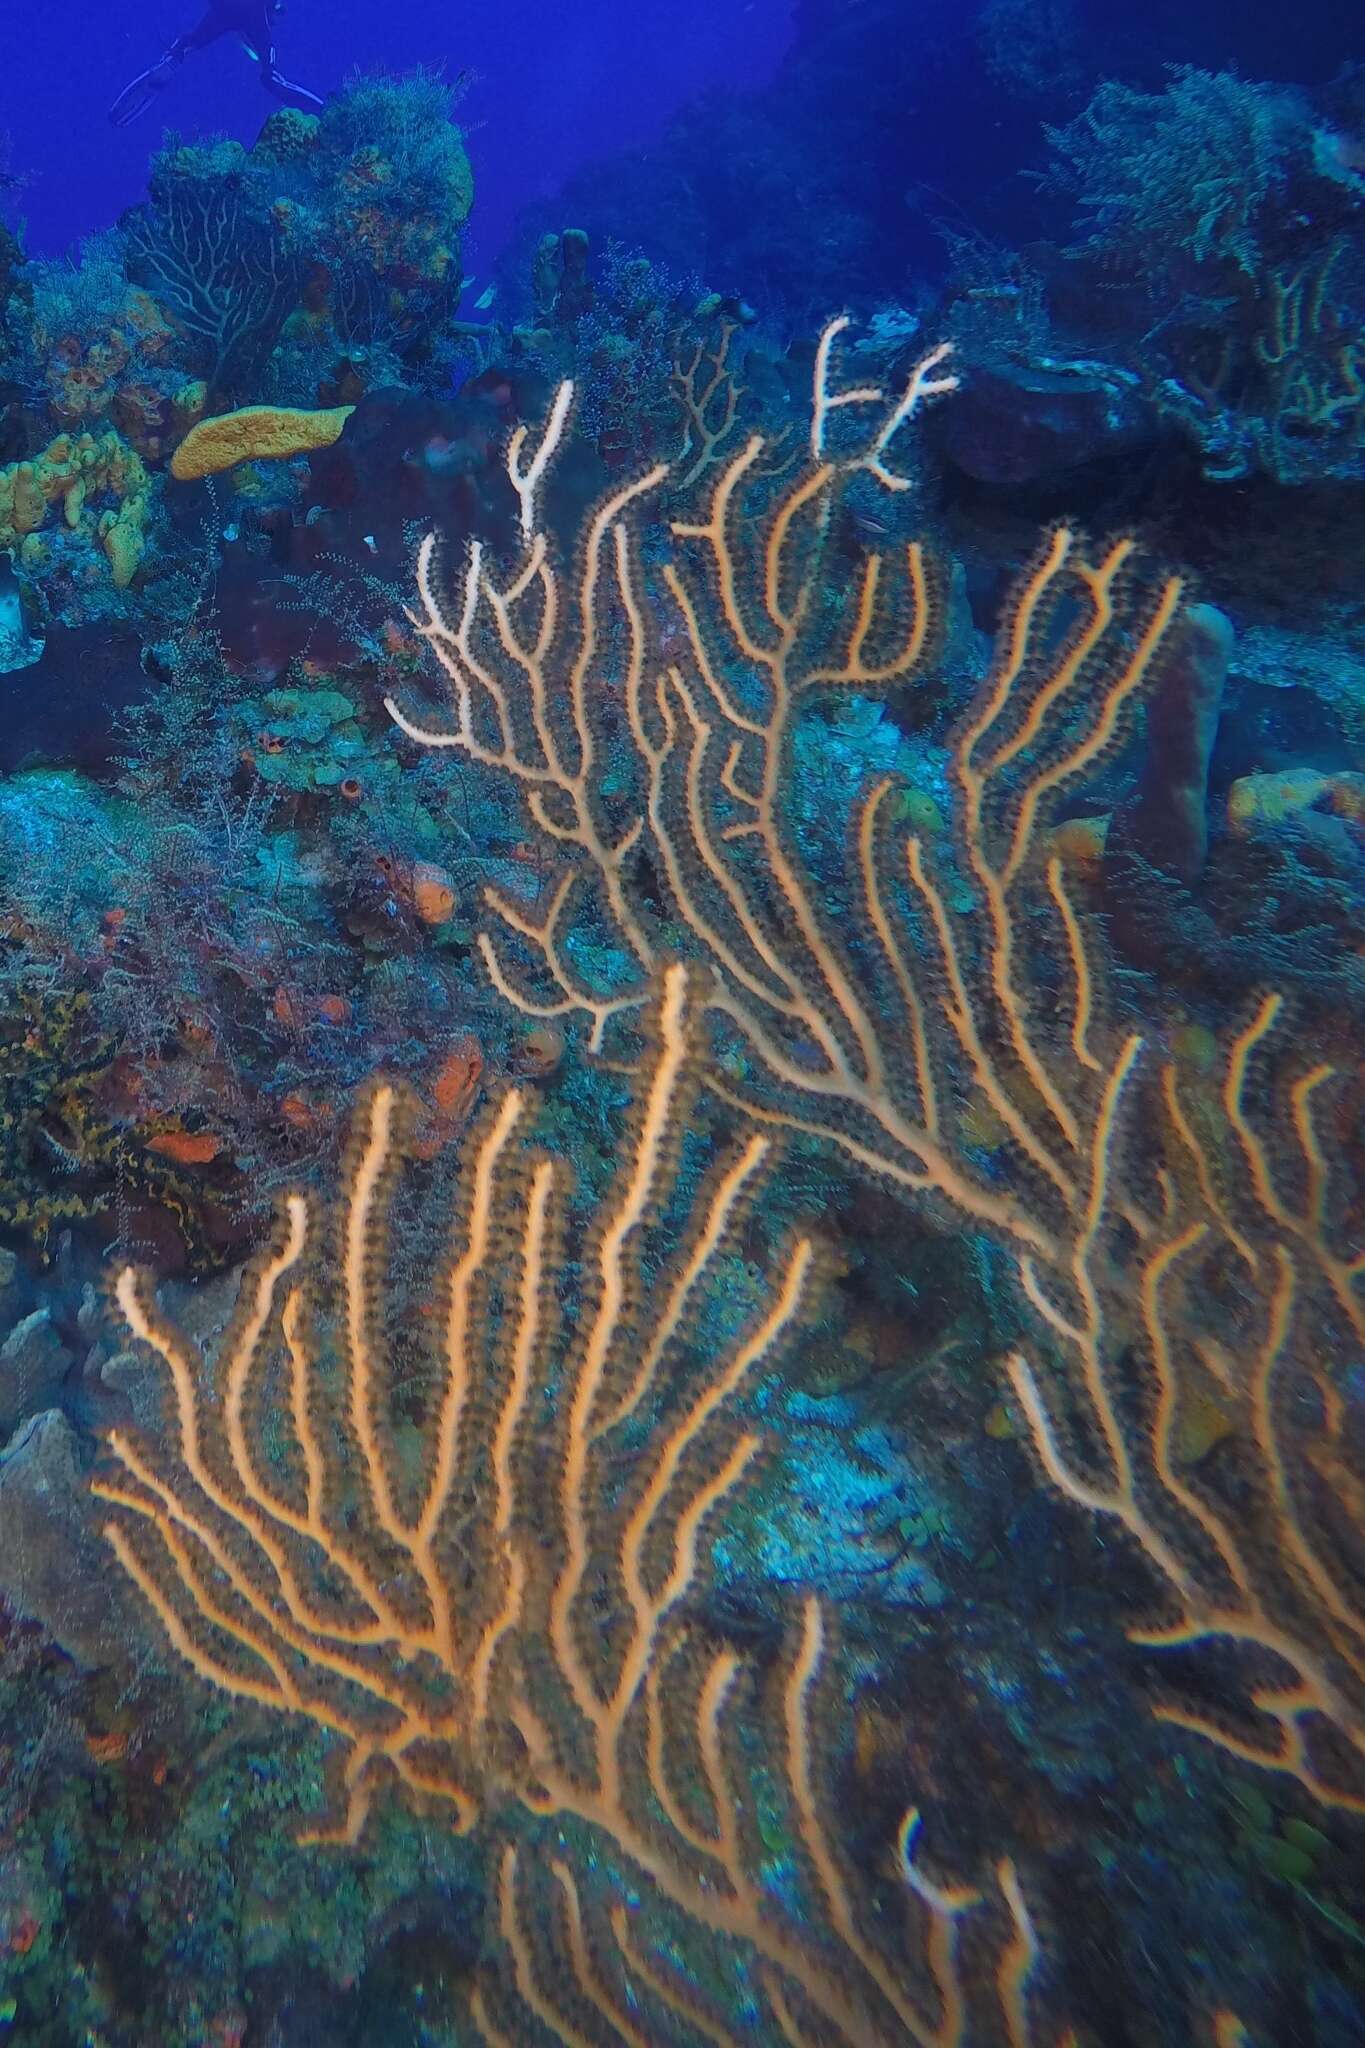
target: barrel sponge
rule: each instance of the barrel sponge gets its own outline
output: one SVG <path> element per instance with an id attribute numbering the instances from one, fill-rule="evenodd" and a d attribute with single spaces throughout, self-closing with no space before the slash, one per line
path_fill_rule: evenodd
<path id="1" fill-rule="evenodd" d="M 1235 637 L 1229 619 L 1210 603 L 1191 604 L 1172 637 L 1168 657 L 1148 696 L 1145 759 L 1134 797 L 1123 809 L 1105 851 L 1137 853 L 1146 864 L 1194 888 L 1203 870 L 1208 850 L 1208 776 Z"/>
<path id="2" fill-rule="evenodd" d="M 180 481 L 191 481 L 217 474 L 249 461 L 286 458 L 330 446 L 338 439 L 354 407 L 348 406 L 312 410 L 260 405 L 200 420 L 177 446 L 171 461 L 171 474 Z"/>

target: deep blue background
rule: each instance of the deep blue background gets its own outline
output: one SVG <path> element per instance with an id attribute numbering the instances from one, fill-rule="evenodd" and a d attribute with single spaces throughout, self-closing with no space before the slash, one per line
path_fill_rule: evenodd
<path id="1" fill-rule="evenodd" d="M 764 271 L 774 269 L 796 317 L 810 321 L 841 297 L 899 297 L 940 255 L 935 215 L 1013 243 L 1056 228 L 1041 218 L 1027 174 L 1047 160 L 1042 121 L 1069 119 L 1104 75 L 1160 90 L 1170 63 L 1238 67 L 1245 77 L 1322 85 L 1365 52 L 1356 6 L 1312 0 L 1075 0 L 1081 67 L 1064 90 L 1019 94 L 991 72 L 977 28 L 985 0 L 584 0 L 557 6 L 526 0 L 289 0 L 276 37 L 284 71 L 323 93 L 339 87 L 352 69 L 429 66 L 473 80 L 458 109 L 474 162 L 477 200 L 463 260 L 476 292 L 486 283 L 516 215 L 529 206 L 528 228 L 563 225 L 556 195 L 599 244 L 610 233 L 668 259 L 677 271 L 761 300 Z M 201 0 L 8 0 L 0 98 L 0 141 L 27 185 L 5 205 L 6 217 L 25 217 L 31 253 L 58 253 L 144 195 L 148 157 L 168 124 L 191 136 L 222 130 L 250 142 L 271 106 L 243 52 L 230 40 L 188 61 L 155 110 L 126 132 L 109 127 L 106 107 L 124 84 L 199 15 Z M 804 234 L 825 264 L 811 263 L 814 313 L 791 287 L 793 247 Z M 754 98 L 671 128 L 679 112 L 727 93 Z M 1028 19 L 1029 0 L 994 0 L 1006 11 Z"/>
<path id="2" fill-rule="evenodd" d="M 703 90 L 760 84 L 777 68 L 788 39 L 792 0 L 627 0 L 582 0 L 556 7 L 539 0 L 498 0 L 473 7 L 458 0 L 289 0 L 276 35 L 282 70 L 322 93 L 337 87 L 353 67 L 441 67 L 451 78 L 470 68 L 476 77 L 460 108 L 476 169 L 476 228 L 467 249 L 466 269 L 483 272 L 518 206 L 552 194 L 568 171 L 599 153 L 648 140 L 677 108 Z M 198 0 L 130 0 L 109 9 L 88 0 L 9 0 L 5 12 L 23 32 L 5 32 L 0 134 L 10 133 L 12 167 L 31 178 L 19 201 L 31 253 L 57 253 L 82 234 L 109 224 L 144 192 L 148 156 L 167 124 L 192 135 L 217 129 L 251 141 L 271 107 L 240 47 L 228 40 L 188 61 L 157 109 L 125 132 L 110 128 L 105 110 L 122 86 L 202 11 Z"/>

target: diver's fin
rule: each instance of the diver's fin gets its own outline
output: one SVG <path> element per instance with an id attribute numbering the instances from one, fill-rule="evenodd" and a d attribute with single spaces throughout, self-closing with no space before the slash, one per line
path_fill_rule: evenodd
<path id="1" fill-rule="evenodd" d="M 130 82 L 111 105 L 108 112 L 109 121 L 117 127 L 125 127 L 145 113 L 153 103 L 158 92 L 168 84 L 179 64 L 178 54 L 168 53 Z"/>
<path id="2" fill-rule="evenodd" d="M 108 118 L 113 125 L 120 128 L 128 125 L 149 109 L 155 97 L 155 88 L 148 85 L 145 74 L 129 84 L 109 108 Z"/>
<path id="3" fill-rule="evenodd" d="M 320 112 L 325 106 L 324 99 L 309 89 L 284 77 L 272 63 L 262 74 L 263 83 L 272 94 L 286 104 L 300 110 L 310 112 Z"/>

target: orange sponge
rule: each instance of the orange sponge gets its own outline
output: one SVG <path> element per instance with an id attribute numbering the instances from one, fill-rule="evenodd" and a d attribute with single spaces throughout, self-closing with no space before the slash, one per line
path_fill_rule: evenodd
<path id="1" fill-rule="evenodd" d="M 339 437 L 354 407 L 349 406 L 312 410 L 262 405 L 200 420 L 177 446 L 170 465 L 172 477 L 186 482 L 222 472 L 247 461 L 285 458 L 332 445 Z"/>

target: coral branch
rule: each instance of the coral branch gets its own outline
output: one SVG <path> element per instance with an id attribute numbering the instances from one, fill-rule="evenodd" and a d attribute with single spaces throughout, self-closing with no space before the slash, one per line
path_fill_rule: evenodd
<path id="1" fill-rule="evenodd" d="M 826 327 L 815 354 L 808 463 L 779 479 L 761 434 L 708 461 L 695 508 L 672 520 L 669 557 L 650 570 L 639 524 L 648 492 L 678 485 L 680 457 L 613 495 L 591 520 L 571 579 L 538 531 L 502 581 L 475 549 L 453 613 L 441 602 L 429 543 L 420 559 L 421 629 L 450 681 L 455 728 L 433 735 L 394 708 L 409 735 L 452 747 L 520 785 L 532 828 L 571 862 L 536 913 L 492 896 L 483 954 L 500 993 L 531 1015 L 582 1015 L 595 1052 L 627 1028 L 667 940 L 698 960 L 716 1059 L 711 1086 L 761 1129 L 820 1136 L 852 1162 L 997 1239 L 1013 1259 L 1031 1334 L 1009 1365 L 1014 1391 L 1045 1474 L 1070 1500 L 1126 1529 L 1182 1620 L 1141 1633 L 1153 1645 L 1223 1640 L 1249 1660 L 1247 1726 L 1218 1731 L 1226 1747 L 1292 1773 L 1316 1796 L 1360 1806 L 1365 1783 L 1365 1599 L 1345 1540 L 1365 1485 L 1344 1415 L 1343 1362 L 1365 1329 L 1365 1259 L 1340 1243 L 1328 1126 L 1341 1084 L 1326 1066 L 1289 1067 L 1281 998 L 1269 994 L 1226 1048 L 1217 1092 L 1146 1044 L 1162 1027 L 1117 1028 L 1105 989 L 1106 940 L 1048 844 L 1057 809 L 1107 762 L 1131 718 L 1187 656 L 1191 614 L 1182 577 L 1153 571 L 1126 537 L 1093 552 L 1066 526 L 1050 534 L 1007 598 L 988 675 L 951 745 L 952 844 L 896 835 L 892 787 L 878 782 L 853 821 L 843 888 L 810 874 L 784 815 L 795 730 L 813 693 L 875 692 L 923 678 L 939 644 L 940 583 L 918 542 L 870 554 L 852 570 L 831 552 L 844 492 L 907 484 L 891 456 L 923 404 L 953 384 L 933 350 L 897 392 L 835 381 L 843 318 Z M 1215 1418 L 1212 1447 L 1187 1451 L 1198 1415 Z M 580 962 L 613 960 L 602 986 L 586 986 Z M 1076 1420 L 1094 1463 L 1070 1447 L 1068 1417 Z"/>
<path id="2" fill-rule="evenodd" d="M 531 1105 L 517 1089 L 503 1094 L 469 1142 L 447 1272 L 430 1290 L 439 1313 L 434 1376 L 418 1427 L 399 1434 L 384 1308 L 407 1111 L 401 1091 L 381 1081 L 361 1100 L 332 1242 L 310 1197 L 289 1196 L 277 1237 L 244 1279 L 237 1314 L 210 1367 L 162 1320 L 137 1274 L 119 1275 L 116 1296 L 133 1336 L 156 1355 L 170 1385 L 168 1428 L 158 1444 L 113 1431 L 108 1446 L 122 1471 L 97 1480 L 114 1552 L 182 1657 L 210 1686 L 314 1723 L 338 1739 L 338 1799 L 306 1840 L 354 1843 L 385 1781 L 461 1829 L 494 1828 L 493 1970 L 470 1999 L 474 2039 L 592 2044 L 737 2043 L 762 2036 L 854 2048 L 953 2048 L 993 2002 L 1025 2024 L 1036 1955 L 1015 1955 L 1029 1921 L 1016 1883 L 991 1889 L 1006 1937 L 997 1984 L 971 1984 L 956 1960 L 957 1922 L 983 1902 L 976 1893 L 935 1887 L 912 1861 L 913 1816 L 898 1837 L 905 1906 L 921 1938 L 887 1937 L 831 1827 L 827 1792 L 838 1679 L 828 1616 L 806 1599 L 776 1686 L 767 1691 L 696 1617 L 709 1585 L 709 1535 L 717 1512 L 747 1486 L 763 1448 L 736 1405 L 800 1320 L 812 1273 L 812 1244 L 798 1239 L 776 1265 L 767 1306 L 731 1342 L 705 1340 L 745 1200 L 767 1168 L 772 1141 L 754 1132 L 677 1214 L 680 1149 L 696 1079 L 699 1022 L 686 968 L 672 965 L 648 1018 L 650 1053 L 615 1181 L 580 1229 L 561 1167 L 525 1144 Z M 796 1874 L 784 1899 L 771 1892 L 752 1838 L 760 1768 L 770 1813 L 783 1809 Z M 554 1852 L 536 1852 L 538 1820 L 552 1824 Z M 713 2010 L 715 1986 L 729 1975 L 735 1995 Z M 669 1370 L 681 1342 L 690 1348 L 685 1377 Z"/>

